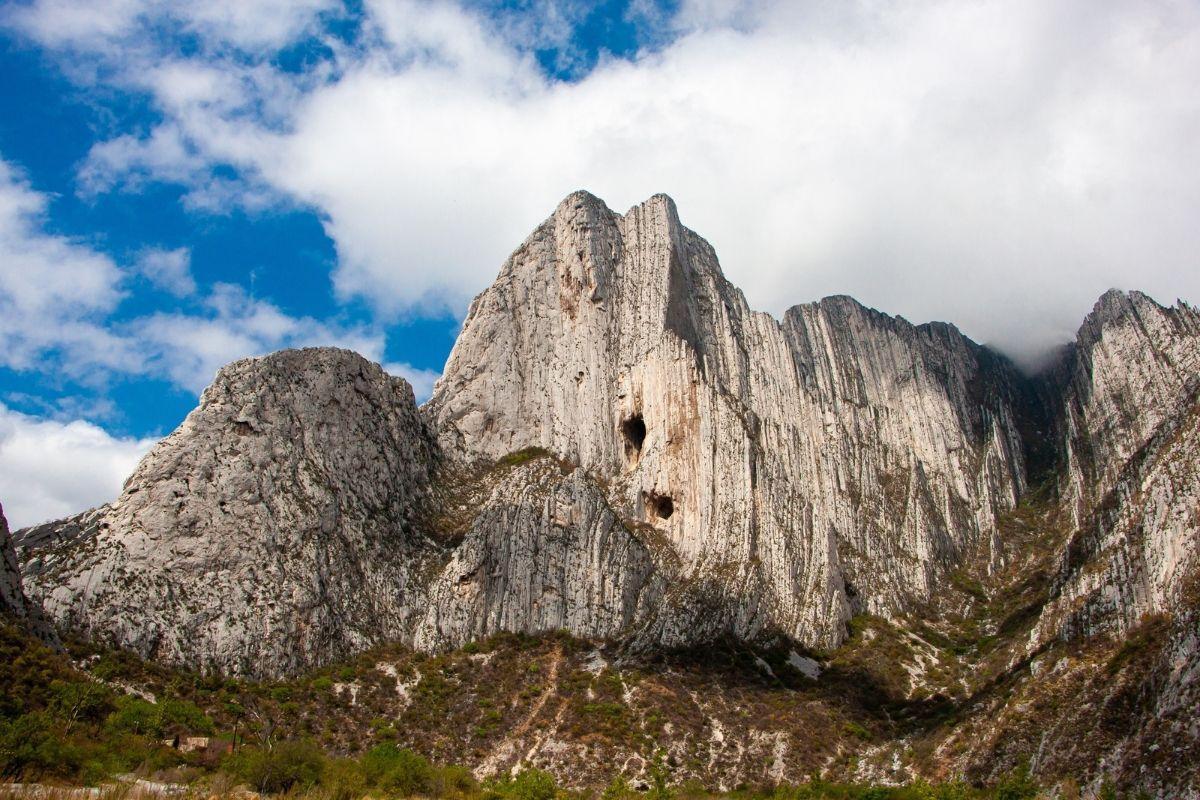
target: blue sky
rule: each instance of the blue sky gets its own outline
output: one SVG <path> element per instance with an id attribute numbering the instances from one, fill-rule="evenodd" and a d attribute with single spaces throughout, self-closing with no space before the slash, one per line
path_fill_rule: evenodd
<path id="1" fill-rule="evenodd" d="M 778 314 L 791 305 L 839 292 L 916 321 L 947 319 L 1029 365 L 1069 338 L 1098 295 L 1111 286 L 1145 289 L 1164 303 L 1198 298 L 1200 136 L 1200 6 L 1193 2 L 868 2 L 481 0 L 214 0 L 200 5 L 153 0 L 7 0 L 0 3 L 0 467 L 0 499 L 14 525 L 66 514 L 112 498 L 141 453 L 181 421 L 220 364 L 283 347 L 328 344 L 352 347 L 406 378 L 426 397 L 444 363 L 469 300 L 491 281 L 507 254 L 574 188 L 591 189 L 619 211 L 661 190 L 675 197 L 685 222 L 712 241 L 727 273 L 756 307 Z"/>

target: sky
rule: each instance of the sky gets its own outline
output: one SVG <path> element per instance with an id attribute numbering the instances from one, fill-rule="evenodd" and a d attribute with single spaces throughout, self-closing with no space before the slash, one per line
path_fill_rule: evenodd
<path id="1" fill-rule="evenodd" d="M 779 315 L 791 305 L 843 293 L 911 321 L 947 320 L 1029 368 L 1072 335 L 1099 295 L 1111 287 L 1144 290 L 1163 303 L 1200 300 L 1200 3 L 1195 0 L 812 1 L 718 0 L 440 0 L 0 0 L 0 502 L 14 527 L 66 515 L 115 498 L 140 456 L 184 418 L 221 364 L 285 347 L 330 344 L 352 348 L 408 379 L 424 400 L 442 368 L 470 299 L 491 282 L 505 258 L 571 190 L 587 188 L 620 212 L 660 191 L 675 198 L 683 222 L 713 243 L 728 276 L 757 308 Z"/>

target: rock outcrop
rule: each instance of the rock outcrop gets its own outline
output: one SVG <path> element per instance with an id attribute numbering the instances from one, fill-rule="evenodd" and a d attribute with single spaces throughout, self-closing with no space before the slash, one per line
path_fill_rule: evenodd
<path id="1" fill-rule="evenodd" d="M 28 589 L 62 625 L 167 662 L 254 675 L 286 675 L 390 639 L 437 651 L 496 633 L 559 630 L 645 649 L 685 647 L 723 638 L 836 647 L 855 613 L 889 619 L 929 607 L 968 558 L 984 573 L 1006 567 L 1000 522 L 1027 496 L 1031 475 L 1055 485 L 1071 529 L 1029 648 L 1076 634 L 1127 630 L 1144 616 L 1180 606 L 1195 570 L 1197 314 L 1185 305 L 1166 310 L 1140 294 L 1109 293 L 1099 303 L 1062 363 L 1048 378 L 1025 378 L 1004 358 L 943 323 L 913 325 L 839 296 L 792 308 L 779 320 L 750 309 L 741 293 L 724 279 L 711 246 L 681 224 L 671 199 L 658 195 L 621 216 L 582 191 L 568 197 L 505 263 L 495 283 L 475 300 L 432 400 L 418 412 L 408 386 L 353 354 L 318 348 L 241 361 L 224 368 L 189 419 L 145 459 L 113 504 L 17 534 Z"/>
<path id="2" fill-rule="evenodd" d="M 13 545 L 7 521 L 0 506 L 0 613 L 5 613 L 17 619 L 25 619 L 28 614 L 28 602 L 25 596 L 19 563 Z"/>
<path id="3" fill-rule="evenodd" d="M 548 449 L 603 481 L 619 516 L 660 531 L 681 563 L 679 579 L 702 589 L 680 595 L 679 624 L 667 618 L 656 629 L 664 644 L 681 645 L 722 633 L 745 639 L 776 632 L 815 645 L 837 645 L 855 611 L 889 613 L 925 597 L 966 546 L 992 535 L 996 514 L 1013 506 L 1025 487 L 1024 455 L 1016 418 L 1023 412 L 1018 375 L 1003 358 L 972 343 L 949 324 L 911 325 L 839 296 L 789 310 L 781 322 L 750 309 L 741 293 L 724 280 L 711 246 L 680 223 L 672 200 L 659 195 L 621 216 L 585 192 L 568 197 L 505 264 L 495 284 L 476 299 L 427 411 L 447 450 L 461 458 L 489 460 L 529 446 Z M 703 595 L 703 614 L 693 603 Z"/>
<path id="4" fill-rule="evenodd" d="M 1066 376 L 1059 422 L 1062 458 L 1060 499 L 1075 532 L 1063 553 L 1052 602 L 1043 614 L 1042 635 L 1092 634 L 1104 631 L 1124 633 L 1149 614 L 1182 612 L 1200 601 L 1200 314 L 1188 306 L 1162 307 L 1142 293 L 1111 291 L 1103 296 L 1085 321 L 1061 373 Z"/>
<path id="5" fill-rule="evenodd" d="M 427 609 L 411 640 L 418 649 L 441 650 L 462 645 L 500 631 L 532 632 L 566 630 L 582 638 L 615 639 L 647 624 L 661 605 L 666 588 L 647 545 L 631 533 L 611 509 L 599 488 L 578 468 L 565 467 L 553 458 L 537 458 L 502 477 L 477 513 L 469 531 L 431 587 Z"/>
<path id="6" fill-rule="evenodd" d="M 25 592 L 20 564 L 2 506 L 0 506 L 0 619 L 7 618 L 52 646 L 59 647 L 59 641 L 56 632 L 46 619 L 39 604 L 29 599 Z"/>
<path id="7" fill-rule="evenodd" d="M 254 675 L 292 673 L 402 636 L 418 613 L 421 595 L 412 585 L 425 553 L 413 525 L 433 465 L 434 445 L 417 411 L 410 385 L 350 351 L 310 348 L 235 362 L 221 370 L 186 421 L 143 459 L 116 502 L 76 518 L 27 530 L 19 536 L 28 585 L 54 620 L 90 636 L 168 663 Z"/>
<path id="8" fill-rule="evenodd" d="M 567 632 L 595 643 L 566 657 L 573 677 L 558 679 L 563 639 L 547 651 L 546 685 L 529 713 L 478 766 L 482 775 L 526 760 L 567 773 L 617 759 L 645 766 L 659 744 L 694 776 L 743 781 L 813 774 L 892 780 L 951 771 L 990 781 L 1022 761 L 1049 778 L 1110 775 L 1162 797 L 1192 796 L 1200 744 L 1194 722 L 1200 687 L 1200 314 L 1183 303 L 1166 309 L 1140 293 L 1106 293 L 1052 370 L 1031 378 L 945 323 L 914 325 L 839 296 L 792 308 L 779 320 L 755 311 L 723 277 L 711 246 L 682 225 L 670 199 L 659 195 L 621 215 L 584 192 L 573 194 L 509 257 L 494 284 L 475 300 L 431 402 L 418 411 L 409 385 L 350 352 L 327 349 L 287 351 L 225 367 L 188 419 L 145 458 L 113 504 L 14 534 L 18 567 L 4 525 L 0 606 L 23 620 L 45 610 L 56 624 L 167 663 L 252 676 L 286 676 L 390 641 L 441 652 L 499 633 Z M 727 731 L 757 688 L 687 688 L 689 654 L 720 639 L 734 652 L 763 645 L 745 666 L 825 725 L 796 740 L 797 723 Z M 601 701 L 575 710 L 640 708 L 640 734 L 600 752 L 564 718 L 583 682 Z M 645 693 L 628 687 L 616 659 L 676 659 Z M 691 708 L 678 727 L 650 725 L 667 708 Z M 860 721 L 870 725 L 877 744 L 854 744 Z M 557 708 L 541 736 L 529 733 L 549 706 Z M 407 694 L 387 688 L 388 702 L 408 706 Z"/>

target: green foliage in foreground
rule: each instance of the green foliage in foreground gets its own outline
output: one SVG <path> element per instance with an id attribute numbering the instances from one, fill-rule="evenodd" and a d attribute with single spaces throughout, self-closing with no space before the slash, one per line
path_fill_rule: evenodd
<path id="1" fill-rule="evenodd" d="M 250 729 L 244 721 L 235 747 L 185 754 L 162 743 L 175 736 L 223 733 L 200 706 L 167 690 L 153 701 L 125 694 L 96 678 L 109 674 L 102 659 L 89 675 L 76 670 L 66 657 L 0 621 L 0 780 L 96 784 L 128 771 L 156 779 L 193 784 L 207 795 L 240 784 L 266 794 L 310 795 L 316 800 L 347 800 L 419 797 L 453 800 L 569 800 L 576 797 L 609 800 L 706 800 L 720 796 L 697 784 L 673 786 L 660 758 L 648 771 L 648 791 L 635 791 L 619 776 L 602 793 L 569 791 L 558 785 L 550 774 L 534 769 L 480 783 L 465 766 L 431 763 L 425 756 L 387 740 L 354 757 L 332 755 L 309 739 L 273 739 L 268 729 Z M 920 781 L 900 788 L 838 784 L 816 780 L 800 785 L 743 789 L 724 795 L 743 800 L 1030 800 L 1045 795 L 1025 771 L 1017 771 L 993 788 L 979 788 L 956 782 L 934 785 Z M 254 699 L 235 682 L 217 678 L 211 699 L 221 698 L 228 716 L 243 721 L 247 714 L 240 703 Z M 1106 786 L 1104 800 L 1120 800 L 1121 796 Z M 293 697 L 280 695 L 279 702 L 286 705 Z"/>

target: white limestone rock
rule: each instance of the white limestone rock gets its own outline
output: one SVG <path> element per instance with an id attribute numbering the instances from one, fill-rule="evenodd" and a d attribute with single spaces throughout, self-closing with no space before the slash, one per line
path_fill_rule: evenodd
<path id="1" fill-rule="evenodd" d="M 839 297 L 791 309 L 782 322 L 749 309 L 741 293 L 724 280 L 710 245 L 680 224 L 672 200 L 660 194 L 621 217 L 582 191 L 573 195 L 511 256 L 494 285 L 477 298 L 426 411 L 448 452 L 465 459 L 493 459 L 528 446 L 544 447 L 603 480 L 619 516 L 661 530 L 681 566 L 681 576 L 708 599 L 701 627 L 686 607 L 660 627 L 664 640 L 677 644 L 719 630 L 743 638 L 778 632 L 812 645 L 836 645 L 855 609 L 887 614 L 928 595 L 967 545 L 993 534 L 995 514 L 1012 506 L 1025 487 L 1023 455 L 1015 418 L 1017 375 L 1003 359 L 969 341 L 949 324 L 914 326 Z"/>
<path id="2" fill-rule="evenodd" d="M 185 422 L 144 458 L 114 503 L 72 519 L 20 532 L 28 587 L 58 623 L 163 662 L 251 675 L 279 675 L 353 654 L 373 644 L 400 638 L 420 607 L 421 592 L 411 576 L 420 565 L 422 539 L 412 522 L 427 486 L 434 450 L 407 383 L 350 351 L 311 348 L 238 361 L 222 369 Z"/>
<path id="3" fill-rule="evenodd" d="M 1044 610 L 1034 641 L 1053 636 L 1091 635 L 1103 631 L 1122 635 L 1148 614 L 1180 614 L 1194 606 L 1200 582 L 1200 314 L 1183 303 L 1167 309 L 1140 293 L 1111 291 L 1103 296 L 1082 326 L 1067 366 L 1060 422 L 1063 458 L 1060 482 L 1064 506 L 1075 530 L 1062 555 L 1050 605 Z"/>
<path id="4" fill-rule="evenodd" d="M 411 640 L 419 650 L 440 650 L 459 646 L 497 632 L 535 632 L 567 630 L 580 637 L 616 639 L 645 624 L 663 600 L 664 582 L 655 569 L 648 547 L 626 528 L 608 506 L 601 490 L 578 469 L 566 471 L 553 458 L 542 458 L 515 469 L 500 480 L 474 520 L 471 529 L 429 591 L 428 607 Z"/>

